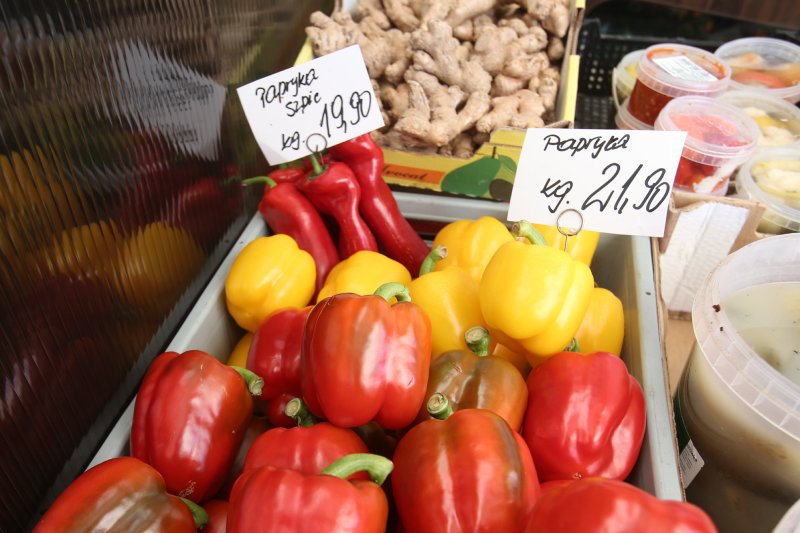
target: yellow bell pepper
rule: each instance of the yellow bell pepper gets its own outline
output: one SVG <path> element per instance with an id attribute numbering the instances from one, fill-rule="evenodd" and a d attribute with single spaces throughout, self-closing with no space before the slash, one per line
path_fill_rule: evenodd
<path id="1" fill-rule="evenodd" d="M 598 232 L 582 229 L 577 235 L 569 237 L 567 241 L 567 252 L 572 258 L 580 261 L 589 266 L 597 246 L 600 235 Z M 549 246 L 562 250 L 564 250 L 565 239 L 567 239 L 556 227 L 534 223 L 534 227 L 543 235 Z"/>
<path id="2" fill-rule="evenodd" d="M 449 224 L 440 230 L 433 241 L 433 247 L 442 246 L 447 247 L 447 256 L 436 264 L 435 271 L 441 271 L 453 266 L 459 267 L 470 275 L 476 283 L 480 283 L 484 270 L 495 252 L 503 245 L 514 240 L 511 234 L 503 223 L 494 217 L 485 216 L 473 221 L 465 218 Z"/>
<path id="3" fill-rule="evenodd" d="M 367 250 L 362 250 L 341 261 L 330 270 L 325 282 L 318 295 L 317 302 L 327 297 L 343 293 L 352 293 L 360 295 L 371 295 L 384 283 L 397 282 L 407 286 L 411 283 L 411 276 L 408 270 L 400 263 L 380 253 Z"/>
<path id="4" fill-rule="evenodd" d="M 466 331 L 474 326 L 486 326 L 481 313 L 478 292 L 478 284 L 461 268 L 452 266 L 440 271 L 431 271 L 434 265 L 439 263 L 447 253 L 444 247 L 436 245 L 422 264 L 419 276 L 408 285 L 411 301 L 423 309 L 430 319 L 432 328 L 432 360 L 447 351 L 458 350 L 469 350 L 464 337 Z"/>
<path id="5" fill-rule="evenodd" d="M 247 359 L 249 354 L 249 350 L 255 333 L 247 332 L 237 341 L 226 363 L 231 366 L 236 366 L 246 368 Z"/>
<path id="6" fill-rule="evenodd" d="M 316 269 L 313 257 L 307 252 L 298 248 L 296 241 L 290 236 L 283 234 L 278 234 L 267 237 L 261 237 L 254 240 L 242 249 L 232 264 L 225 283 L 226 302 L 229 313 L 240 326 L 248 331 L 255 332 L 266 316 L 278 309 L 288 307 L 302 308 L 308 304 L 315 290 Z"/>
<path id="7" fill-rule="evenodd" d="M 550 356 L 563 350 L 572 340 L 579 327 L 588 306 L 594 284 L 593 274 L 587 265 L 570 257 L 566 252 L 550 247 L 530 223 L 523 221 L 514 225 L 514 234 L 527 239 L 531 243 L 514 240 L 500 247 L 487 265 L 479 287 L 479 294 L 482 313 L 490 328 L 500 334 L 499 342 L 511 348 L 522 347 L 533 365 L 537 357 Z"/>
<path id="8" fill-rule="evenodd" d="M 624 316 L 622 302 L 612 292 L 604 288 L 597 287 L 593 289 L 588 308 L 578 330 L 575 335 L 580 352 L 587 354 L 599 351 L 609 352 L 619 356 L 622 348 L 624 333 Z"/>

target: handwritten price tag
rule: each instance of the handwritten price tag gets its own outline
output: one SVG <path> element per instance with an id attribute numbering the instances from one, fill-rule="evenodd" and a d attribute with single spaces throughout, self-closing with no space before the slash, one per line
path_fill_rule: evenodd
<path id="1" fill-rule="evenodd" d="M 237 91 L 246 116 L 257 142 L 271 165 L 289 162 L 379 128 L 384 124 L 359 46 L 355 45 L 285 70 L 240 87 Z"/>
<path id="2" fill-rule="evenodd" d="M 570 229 L 582 228 L 607 233 L 652 236 L 663 236 L 670 194 L 685 139 L 686 132 L 646 131 L 542 129 L 527 130 L 509 205 L 508 221 L 522 220 Z"/>

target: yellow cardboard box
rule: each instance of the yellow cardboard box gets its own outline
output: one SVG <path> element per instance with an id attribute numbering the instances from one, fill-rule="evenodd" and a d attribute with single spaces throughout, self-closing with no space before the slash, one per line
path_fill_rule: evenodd
<path id="1" fill-rule="evenodd" d="M 491 135 L 489 142 L 483 144 L 471 158 L 465 159 L 384 148 L 385 163 L 383 178 L 395 188 L 408 190 L 419 189 L 435 193 L 443 193 L 442 182 L 448 176 L 459 176 L 458 195 L 505 201 L 509 201 L 515 173 L 526 131 L 515 129 L 501 129 Z M 585 0 L 574 0 L 571 6 L 570 25 L 565 43 L 565 53 L 561 69 L 561 80 L 556 109 L 557 121 L 546 126 L 552 128 L 570 128 L 574 123 L 578 86 L 578 79 L 580 58 L 577 54 L 577 42 L 585 6 Z"/>
<path id="2" fill-rule="evenodd" d="M 384 148 L 385 163 L 383 178 L 396 189 L 417 190 L 422 189 L 427 192 L 442 193 L 442 182 L 447 175 L 456 172 L 461 173 L 461 196 L 477 197 L 503 201 L 509 200 L 518 161 L 525 134 L 525 130 L 511 129 L 501 129 L 491 135 L 489 142 L 483 144 L 471 158 L 465 159 Z M 571 4 L 570 23 L 565 42 L 565 53 L 561 69 L 561 84 L 557 98 L 556 113 L 557 121 L 546 126 L 552 128 L 570 128 L 574 123 L 578 86 L 579 65 L 580 59 L 577 53 L 577 43 L 585 7 L 585 0 L 573 0 Z M 313 58 L 310 41 L 307 40 L 294 64 L 300 64 Z"/>

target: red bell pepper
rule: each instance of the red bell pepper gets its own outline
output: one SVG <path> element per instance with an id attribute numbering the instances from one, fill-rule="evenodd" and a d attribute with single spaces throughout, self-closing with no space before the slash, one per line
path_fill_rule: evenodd
<path id="1" fill-rule="evenodd" d="M 540 488 L 533 460 L 522 438 L 499 415 L 484 409 L 465 409 L 453 413 L 444 394 L 436 393 L 428 402 L 430 413 L 445 420 L 428 420 L 412 428 L 399 442 L 394 457 L 395 468 L 391 479 L 395 503 L 405 531 L 418 533 L 435 532 L 507 532 L 519 530 L 539 496 Z"/>
<path id="2" fill-rule="evenodd" d="M 533 456 L 541 481 L 598 476 L 622 480 L 629 474 L 638 456 L 644 436 L 646 418 L 643 391 L 637 380 L 629 374 L 623 361 L 612 353 L 600 352 L 586 355 L 573 352 L 561 352 L 534 368 L 527 380 L 529 396 L 523 434 Z"/>
<path id="3" fill-rule="evenodd" d="M 360 186 L 351 169 L 344 163 L 335 162 L 324 168 L 318 162 L 313 153 L 311 159 L 315 169 L 313 173 L 297 183 L 297 187 L 302 191 L 319 211 L 332 216 L 340 228 L 338 248 L 340 256 L 344 259 L 361 250 L 378 251 L 377 243 L 373 234 L 359 213 L 359 204 L 362 195 Z"/>
<path id="4" fill-rule="evenodd" d="M 431 348 L 431 326 L 427 314 L 409 300 L 408 288 L 398 283 L 387 283 L 378 288 L 375 294 L 363 296 L 350 293 L 338 294 L 324 299 L 315 305 L 306 324 L 302 356 L 303 373 L 302 380 L 303 397 L 312 413 L 340 427 L 356 427 L 374 420 L 386 429 L 401 429 L 413 422 L 423 401 L 427 383 Z M 393 305 L 388 303 L 394 296 L 399 301 Z"/>
<path id="5" fill-rule="evenodd" d="M 519 431 L 527 405 L 528 392 L 525 380 L 517 368 L 507 360 L 501 357 L 489 355 L 490 341 L 488 332 L 484 327 L 476 326 L 466 331 L 464 337 L 470 350 L 451 350 L 443 353 L 431 362 L 426 398 L 439 391 L 446 396 L 456 411 L 467 408 L 481 408 L 490 410 L 502 417 L 515 431 Z M 419 422 L 430 419 L 430 415 L 423 406 L 417 418 Z"/>
<path id="6" fill-rule="evenodd" d="M 380 245 L 388 256 L 403 264 L 414 276 L 418 275 L 422 263 L 430 250 L 428 246 L 401 213 L 391 190 L 383 179 L 384 158 L 382 150 L 369 133 L 367 133 L 331 147 L 330 152 L 336 159 L 345 163 L 351 168 L 361 187 L 360 213 L 373 230 Z"/>
<path id="7" fill-rule="evenodd" d="M 245 435 L 232 465 L 229 471 L 225 481 L 215 497 L 228 500 L 234 483 L 243 470 L 245 459 L 250 448 L 256 440 L 261 435 L 272 427 L 270 423 L 263 417 L 254 415 L 251 419 L 246 430 Z"/>
<path id="8" fill-rule="evenodd" d="M 278 396 L 266 402 L 266 406 L 265 413 L 270 422 L 273 426 L 287 428 L 294 427 L 297 425 L 296 421 L 292 419 L 285 414 L 286 407 L 289 401 L 298 396 L 296 393 L 280 393 Z"/>
<path id="9" fill-rule="evenodd" d="M 223 484 L 242 442 L 253 412 L 253 400 L 250 394 L 260 394 L 261 379 L 248 370 L 226 365 L 205 352 L 194 350 L 180 354 L 173 352 L 163 353 L 152 362 L 144 378 L 135 402 L 134 415 L 131 432 L 131 454 L 156 468 L 164 477 L 169 492 L 199 502 L 213 497 Z"/>
<path id="10" fill-rule="evenodd" d="M 385 533 L 388 514 L 388 500 L 380 487 L 392 469 L 392 462 L 385 458 L 370 454 L 352 454 L 339 459 L 324 469 L 321 474 L 308 475 L 294 470 L 265 466 L 244 472 L 235 485 L 231 496 L 228 519 L 228 531 L 234 533 L 267 533 L 276 532 L 311 533 L 326 532 L 349 533 Z M 343 479 L 365 469 L 373 480 L 349 480 Z"/>
<path id="11" fill-rule="evenodd" d="M 224 500 L 218 500 L 214 499 L 205 503 L 203 507 L 208 516 L 208 524 L 202 529 L 202 533 L 226 533 L 227 516 L 229 507 L 229 503 Z"/>
<path id="12" fill-rule="evenodd" d="M 82 533 L 88 531 L 123 531 L 131 533 L 183 533 L 195 533 L 197 528 L 203 527 L 208 519 L 205 511 L 194 503 L 166 492 L 164 479 L 155 468 L 133 457 L 118 457 L 99 464 L 80 475 L 62 492 L 33 529 L 33 533 Z"/>
<path id="13" fill-rule="evenodd" d="M 244 466 L 245 471 L 268 465 L 295 470 L 309 475 L 318 473 L 334 461 L 346 455 L 354 453 L 367 453 L 367 446 L 352 430 L 341 428 L 325 422 L 317 422 L 299 398 L 294 398 L 287 406 L 287 411 L 297 420 L 298 426 L 291 428 L 273 428 L 263 434 L 254 442 L 246 456 Z"/>
<path id="14" fill-rule="evenodd" d="M 278 397 L 282 393 L 289 393 L 299 397 L 301 390 L 301 353 L 304 325 L 313 307 L 309 306 L 302 309 L 292 308 L 281 309 L 269 315 L 261 324 L 255 333 L 249 349 L 246 368 L 262 378 L 264 382 L 261 397 L 268 400 Z"/>
<path id="15" fill-rule="evenodd" d="M 571 533 L 583 531 L 601 531 L 605 533 L 621 533 L 638 531 L 652 533 L 716 533 L 717 529 L 706 513 L 697 506 L 685 502 L 661 500 L 634 486 L 621 481 L 602 478 L 586 478 L 557 484 L 550 488 L 543 487 L 543 493 L 533 510 L 524 533 Z"/>
<path id="16" fill-rule="evenodd" d="M 265 183 L 264 193 L 258 205 L 258 209 L 268 226 L 276 233 L 289 235 L 296 241 L 299 248 L 308 252 L 314 259 L 316 270 L 316 291 L 321 288 L 329 272 L 339 261 L 339 257 L 329 232 L 322 218 L 310 201 L 297 189 L 295 182 L 286 181 L 278 182 L 268 177 L 256 177 L 241 181 L 245 185 Z"/>

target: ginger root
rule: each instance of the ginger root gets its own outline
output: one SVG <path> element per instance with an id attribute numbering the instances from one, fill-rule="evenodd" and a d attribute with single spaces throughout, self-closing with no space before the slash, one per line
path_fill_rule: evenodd
<path id="1" fill-rule="evenodd" d="M 492 110 L 477 121 L 476 128 L 479 132 L 490 133 L 499 128 L 508 126 L 525 129 L 545 126 L 542 117 L 545 111 L 543 100 L 538 94 L 528 89 L 522 89 L 511 95 L 492 98 Z"/>
<path id="2" fill-rule="evenodd" d="M 488 141 L 492 132 L 501 127 L 527 128 L 540 127 L 554 116 L 559 84 L 560 62 L 564 56 L 564 39 L 569 23 L 569 0 L 362 0 L 358 0 L 352 17 L 346 13 L 336 12 L 330 17 L 320 12 L 313 13 L 306 31 L 312 42 L 314 53 L 319 56 L 356 44 L 360 46 L 386 126 L 374 135 L 385 146 L 467 158 L 476 147 Z"/>
<path id="3" fill-rule="evenodd" d="M 487 93 L 475 92 L 468 95 L 462 109 L 458 110 L 465 98 L 464 92 L 458 86 L 440 87 L 428 95 L 419 82 L 409 80 L 409 108 L 395 125 L 395 129 L 405 135 L 421 140 L 438 147 L 448 144 L 462 132 L 472 127 L 489 109 L 489 98 Z"/>
<path id="4" fill-rule="evenodd" d="M 446 84 L 452 86 L 457 86 L 467 93 L 482 92 L 488 95 L 492 80 L 490 75 L 483 68 L 478 61 L 471 60 L 467 61 L 458 58 L 459 41 L 453 37 L 451 26 L 444 21 L 429 21 L 426 28 L 417 30 L 411 35 L 411 47 L 413 51 L 413 61 L 410 68 L 423 71 L 433 75 Z"/>

